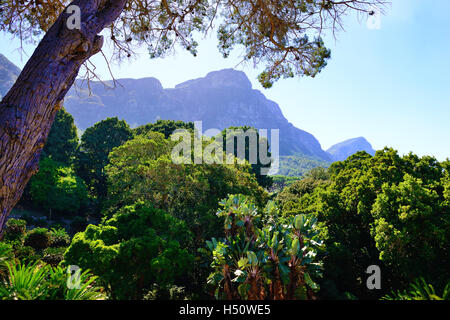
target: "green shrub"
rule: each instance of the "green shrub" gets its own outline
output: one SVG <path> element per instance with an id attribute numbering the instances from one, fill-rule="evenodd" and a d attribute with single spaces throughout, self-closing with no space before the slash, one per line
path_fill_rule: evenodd
<path id="1" fill-rule="evenodd" d="M 14 258 L 14 254 L 12 245 L 8 243 L 2 242 L 0 242 L 0 279 L 2 279 L 5 275 L 7 271 L 7 263 L 11 262 Z"/>
<path id="2" fill-rule="evenodd" d="M 14 250 L 23 246 L 23 239 L 9 240 L 4 239 L 2 242 L 7 244 L 11 246 L 13 249 Z"/>
<path id="3" fill-rule="evenodd" d="M 44 249 L 43 254 L 42 261 L 43 261 L 53 266 L 57 266 L 63 259 L 64 254 L 67 248 L 65 247 L 52 247 Z"/>
<path id="4" fill-rule="evenodd" d="M 23 262 L 26 263 L 31 263 L 36 262 L 40 259 L 40 255 L 36 253 L 35 249 L 29 246 L 24 246 L 23 245 L 15 247 L 14 252 L 15 255 L 18 260 Z"/>
<path id="5" fill-rule="evenodd" d="M 11 244 L 6 242 L 0 242 L 0 259 L 7 257 L 12 257 L 14 256 L 13 252 L 13 248 Z"/>
<path id="6" fill-rule="evenodd" d="M 49 232 L 48 229 L 42 228 L 35 228 L 26 234 L 24 244 L 25 246 L 29 246 L 37 250 L 40 250 L 49 247 L 51 242 L 51 237 Z"/>
<path id="7" fill-rule="evenodd" d="M 21 240 L 24 236 L 26 232 L 26 226 L 27 222 L 24 220 L 11 218 L 6 222 L 5 239 L 6 240 Z"/>
<path id="8" fill-rule="evenodd" d="M 70 238 L 64 228 L 54 229 L 54 228 L 50 230 L 51 243 L 50 246 L 55 248 L 60 247 L 67 247 L 70 243 Z"/>
<path id="9" fill-rule="evenodd" d="M 194 257 L 183 247 L 192 242 L 192 236 L 184 222 L 175 218 L 161 210 L 155 209 L 142 203 L 120 209 L 113 217 L 98 226 L 89 225 L 84 232 L 77 233 L 74 237 L 70 246 L 64 255 L 64 265 L 77 265 L 85 269 L 89 269 L 98 275 L 112 297 L 118 299 L 141 299 L 151 288 L 153 284 L 157 283 L 162 286 L 180 284 L 176 281 L 183 281 L 192 267 Z"/>

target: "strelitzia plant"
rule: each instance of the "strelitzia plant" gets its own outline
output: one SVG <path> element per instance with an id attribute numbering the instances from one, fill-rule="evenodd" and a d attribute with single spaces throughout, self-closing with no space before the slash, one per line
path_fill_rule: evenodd
<path id="1" fill-rule="evenodd" d="M 199 250 L 213 255 L 211 266 L 213 270 L 208 279 L 208 284 L 214 288 L 214 294 L 217 299 L 244 299 L 255 300 L 270 299 L 274 300 L 287 299 L 312 299 L 319 287 L 312 279 L 321 277 L 321 263 L 316 261 L 316 254 L 318 247 L 322 246 L 316 227 L 316 219 L 302 215 L 289 218 L 279 218 L 278 209 L 273 202 L 269 202 L 264 210 L 265 214 L 262 218 L 254 205 L 244 195 L 232 195 L 220 203 L 221 207 L 217 214 L 224 218 L 225 238 L 220 240 L 214 239 L 206 242 L 208 250 Z"/>

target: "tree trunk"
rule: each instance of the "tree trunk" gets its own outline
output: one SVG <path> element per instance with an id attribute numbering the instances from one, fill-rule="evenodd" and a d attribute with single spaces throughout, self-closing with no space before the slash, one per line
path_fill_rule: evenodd
<path id="1" fill-rule="evenodd" d="M 93 55 L 100 51 L 103 43 L 103 38 L 97 34 L 116 20 L 125 6 L 126 0 L 75 0 L 70 5 L 77 5 L 81 10 L 81 29 L 70 30 L 67 26 L 67 20 L 69 16 L 65 10 L 45 35 L 24 68 L 13 86 L 0 103 L 0 239 L 3 232 L 3 228 L 7 217 L 20 198 L 25 187 L 32 175 L 37 172 L 40 155 L 57 112 L 66 94 L 72 85 L 82 64 Z"/>

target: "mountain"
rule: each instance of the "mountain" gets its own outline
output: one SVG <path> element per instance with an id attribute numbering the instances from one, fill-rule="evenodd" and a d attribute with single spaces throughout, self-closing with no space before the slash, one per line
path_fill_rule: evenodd
<path id="1" fill-rule="evenodd" d="M 160 82 L 154 78 L 132 79 L 119 79 L 115 89 L 112 81 L 90 83 L 91 95 L 85 82 L 78 81 L 75 88 L 71 89 L 65 99 L 65 109 L 73 115 L 78 127 L 83 130 L 97 122 L 108 117 L 116 116 L 127 121 L 132 126 L 137 126 L 161 119 L 191 121 L 202 121 L 203 132 L 208 129 L 215 128 L 222 130 L 228 127 L 248 125 L 260 129 L 279 129 L 280 155 L 289 155 L 298 154 L 316 158 L 327 161 L 331 160 L 328 154 L 323 150 L 315 137 L 309 133 L 293 126 L 283 115 L 279 106 L 274 102 L 266 98 L 260 91 L 253 89 L 251 83 L 244 72 L 228 69 L 208 73 L 205 77 L 191 80 L 181 83 L 172 88 L 163 88 Z"/>
<path id="2" fill-rule="evenodd" d="M 326 166 L 333 161 L 340 161 L 357 152 L 363 150 L 373 155 L 375 152 L 369 142 L 363 137 L 348 140 L 335 145 L 325 152 L 313 135 L 294 126 L 284 117 L 278 104 L 268 99 L 259 91 L 252 88 L 252 84 L 243 72 L 231 69 L 209 72 L 205 77 L 191 80 L 181 83 L 172 88 L 164 88 L 156 78 L 128 79 L 119 79 L 117 85 L 110 81 L 89 83 L 90 91 L 86 82 L 78 81 L 65 98 L 65 109 L 72 114 L 78 127 L 83 130 L 108 117 L 118 117 L 125 120 L 133 127 L 163 119 L 189 121 L 202 121 L 204 131 L 211 128 L 224 129 L 228 127 L 248 125 L 260 129 L 279 129 L 280 152 L 282 165 L 287 168 L 295 167 L 294 171 L 290 170 L 288 174 L 298 175 L 314 166 Z M 19 75 L 21 70 L 0 53 L 0 98 L 5 95 Z"/>
<path id="3" fill-rule="evenodd" d="M 10 61 L 4 56 L 0 53 L 0 99 L 3 97 L 12 86 L 16 80 L 21 70 L 17 67 Z"/>
<path id="4" fill-rule="evenodd" d="M 356 138 L 350 139 L 345 141 L 334 145 L 330 148 L 327 151 L 332 159 L 332 161 L 342 161 L 359 151 L 364 151 L 374 156 L 375 152 L 370 143 L 363 137 L 358 137 L 360 138 Z"/>

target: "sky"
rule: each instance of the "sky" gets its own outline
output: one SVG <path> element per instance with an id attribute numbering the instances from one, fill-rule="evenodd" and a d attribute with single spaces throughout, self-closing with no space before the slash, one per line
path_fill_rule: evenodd
<path id="1" fill-rule="evenodd" d="M 442 161 L 450 156 L 450 0 L 392 0 L 392 4 L 381 18 L 379 28 L 368 28 L 366 21 L 350 15 L 344 19 L 345 30 L 338 33 L 336 38 L 325 34 L 325 43 L 331 50 L 332 57 L 321 73 L 314 78 L 281 79 L 270 89 L 263 89 L 256 79 L 262 68 L 254 69 L 252 65 L 239 65 L 239 50 L 225 60 L 218 51 L 215 33 L 200 41 L 197 58 L 180 49 L 175 55 L 161 59 L 150 60 L 144 47 L 137 58 L 111 67 L 115 78 L 131 78 L 154 77 L 160 80 L 165 89 L 187 80 L 205 76 L 209 71 L 232 68 L 246 72 L 254 88 L 263 92 L 266 97 L 278 103 L 285 117 L 297 127 L 313 134 L 325 150 L 334 144 L 347 139 L 364 136 L 376 150 L 387 146 L 395 148 L 401 154 L 413 152 L 421 156 L 431 155 Z M 11 40 L 9 35 L 0 34 L 0 53 L 22 68 L 33 51 L 34 46 L 25 46 L 26 54 L 21 54 L 16 50 L 19 45 L 17 40 Z M 111 78 L 103 59 L 98 56 L 93 59 L 101 78 L 107 80 Z"/>

